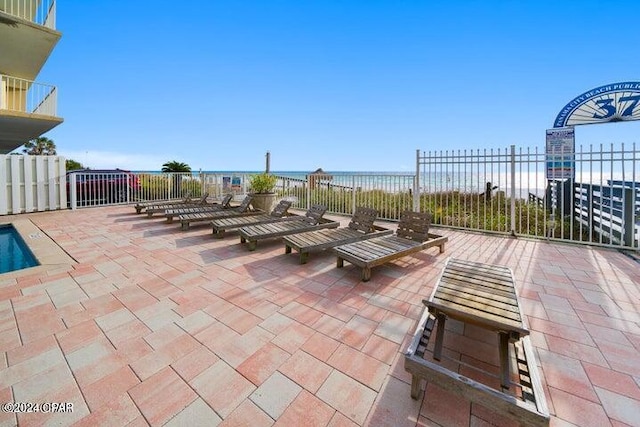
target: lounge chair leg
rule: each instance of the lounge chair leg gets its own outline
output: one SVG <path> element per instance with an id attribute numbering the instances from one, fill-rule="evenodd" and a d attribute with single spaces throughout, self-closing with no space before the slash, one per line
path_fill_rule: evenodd
<path id="1" fill-rule="evenodd" d="M 173 223 L 173 216 L 166 216 L 167 223 Z"/>
<path id="2" fill-rule="evenodd" d="M 257 241 L 249 241 L 248 247 L 249 251 L 254 251 L 256 249 L 257 245 Z"/>
<path id="3" fill-rule="evenodd" d="M 504 389 L 508 390 L 510 387 L 510 379 L 509 352 L 508 348 L 509 340 L 509 334 L 505 332 L 499 332 L 499 338 L 500 342 L 499 353 L 501 368 L 501 385 Z"/>
<path id="4" fill-rule="evenodd" d="M 293 251 L 292 250 L 291 246 L 285 245 L 285 254 L 289 254 Z"/>
<path id="5" fill-rule="evenodd" d="M 308 252 L 300 252 L 300 264 L 306 264 L 308 260 Z"/>
<path id="6" fill-rule="evenodd" d="M 240 242 L 241 244 L 246 243 L 246 239 L 242 236 L 240 238 Z"/>
<path id="7" fill-rule="evenodd" d="M 188 230 L 189 228 L 189 223 L 187 222 L 182 222 L 181 225 L 181 229 L 184 230 Z"/>
<path id="8" fill-rule="evenodd" d="M 445 248 L 444 246 L 446 245 L 442 244 L 440 245 L 439 246 L 439 253 L 443 253 L 445 252 Z"/>
<path id="9" fill-rule="evenodd" d="M 414 399 L 418 399 L 418 397 L 420 392 L 421 378 L 416 375 L 412 375 L 411 392 L 411 397 Z"/>
<path id="10" fill-rule="evenodd" d="M 435 360 L 440 361 L 442 352 L 444 332 L 445 331 L 446 315 L 439 313 L 437 315 L 437 324 L 436 339 L 433 353 L 433 357 Z"/>
<path id="11" fill-rule="evenodd" d="M 134 208 L 136 209 L 136 214 L 140 214 L 142 209 L 143 208 L 138 207 Z"/>
<path id="12" fill-rule="evenodd" d="M 361 277 L 363 282 L 364 281 L 369 281 L 371 276 L 371 269 L 367 267 L 363 267 Z"/>
<path id="13" fill-rule="evenodd" d="M 342 268 L 344 265 L 344 260 L 338 256 L 337 261 L 336 267 L 338 268 Z"/>
<path id="14" fill-rule="evenodd" d="M 215 238 L 220 239 L 222 239 L 224 235 L 224 231 L 216 230 L 214 230 L 213 233 Z"/>

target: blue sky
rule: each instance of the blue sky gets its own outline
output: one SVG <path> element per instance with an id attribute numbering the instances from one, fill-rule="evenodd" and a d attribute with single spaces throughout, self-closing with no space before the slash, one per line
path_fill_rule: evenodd
<path id="1" fill-rule="evenodd" d="M 93 168 L 114 167 L 136 170 L 158 170 L 166 160 L 184 161 L 195 170 L 258 170 L 264 167 L 265 151 L 270 150 L 272 170 L 387 171 L 413 171 L 416 150 L 452 150 L 516 147 L 544 147 L 545 133 L 562 107 L 582 92 L 609 83 L 640 80 L 640 33 L 628 16 L 638 16 L 640 2 L 635 1 L 492 1 L 273 0 L 133 1 L 59 0 L 57 26 L 63 35 L 37 80 L 58 86 L 58 110 L 65 122 L 45 135 L 55 141 L 59 154 Z M 640 121 L 623 123 L 577 127 L 576 144 L 639 143 Z"/>

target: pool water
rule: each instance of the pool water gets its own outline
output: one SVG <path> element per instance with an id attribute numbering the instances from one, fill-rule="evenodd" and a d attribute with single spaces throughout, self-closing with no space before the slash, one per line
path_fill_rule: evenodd
<path id="1" fill-rule="evenodd" d="M 14 227 L 10 225 L 0 225 L 0 274 L 31 267 L 38 265 L 38 262 L 22 238 Z"/>

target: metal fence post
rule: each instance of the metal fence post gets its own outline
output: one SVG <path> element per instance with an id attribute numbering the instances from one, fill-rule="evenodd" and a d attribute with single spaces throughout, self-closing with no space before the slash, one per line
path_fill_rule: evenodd
<path id="1" fill-rule="evenodd" d="M 622 222 L 623 220 L 624 245 L 629 248 L 638 247 L 635 243 L 635 223 L 634 219 L 635 213 L 635 192 L 632 188 L 623 187 L 624 196 L 623 197 L 623 205 L 624 209 Z"/>
<path id="2" fill-rule="evenodd" d="M 356 205 L 356 187 L 355 176 L 356 175 L 352 176 L 352 214 L 355 213 Z"/>
<path id="3" fill-rule="evenodd" d="M 76 182 L 77 178 L 77 174 L 75 173 L 71 173 L 69 177 L 69 185 L 70 183 L 69 189 L 70 205 L 72 210 L 76 210 L 77 208 L 77 186 Z"/>
<path id="4" fill-rule="evenodd" d="M 242 187 L 242 191 L 243 195 L 249 194 L 248 193 L 248 181 L 251 177 L 251 175 L 243 174 L 241 177 Z M 231 182 L 233 188 L 233 174 L 232 177 L 232 184 Z"/>
<path id="5" fill-rule="evenodd" d="M 511 235 L 515 237 L 516 231 L 516 188 L 515 190 L 516 182 L 516 177 L 515 179 L 516 170 L 515 145 L 511 145 L 511 196 Z"/>
<path id="6" fill-rule="evenodd" d="M 414 179 L 413 188 L 413 210 L 416 212 L 420 212 L 420 185 L 419 187 L 420 179 L 419 180 L 420 172 L 420 151 L 418 148 L 416 151 L 416 171 Z"/>

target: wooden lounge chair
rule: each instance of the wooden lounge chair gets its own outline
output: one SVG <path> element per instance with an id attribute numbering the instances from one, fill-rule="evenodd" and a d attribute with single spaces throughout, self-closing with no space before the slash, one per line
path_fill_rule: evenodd
<path id="1" fill-rule="evenodd" d="M 168 203 L 162 203 L 160 204 L 152 205 L 147 207 L 146 210 L 147 215 L 149 218 L 153 216 L 153 214 L 160 213 L 164 215 L 167 209 L 171 209 L 175 207 L 175 205 Z M 192 207 L 203 206 L 207 204 L 207 199 L 209 195 L 208 193 L 204 193 L 200 199 L 186 203 L 181 207 Z"/>
<path id="2" fill-rule="evenodd" d="M 142 211 L 148 207 L 161 204 L 171 205 L 178 206 L 185 204 L 191 203 L 191 192 L 186 192 L 182 199 L 169 199 L 157 200 L 142 202 L 142 201 L 135 204 L 134 207 L 136 211 L 136 214 L 140 214 Z"/>
<path id="3" fill-rule="evenodd" d="M 212 221 L 213 233 L 216 238 L 223 238 L 225 231 L 236 229 L 246 226 L 280 221 L 301 218 L 297 215 L 291 215 L 287 212 L 293 202 L 282 199 L 269 214 L 262 214 L 246 216 L 216 219 Z"/>
<path id="4" fill-rule="evenodd" d="M 345 260 L 362 268 L 361 277 L 363 281 L 369 281 L 371 274 L 371 268 L 401 257 L 435 246 L 439 246 L 440 253 L 444 253 L 444 246 L 449 238 L 429 233 L 429 227 L 433 216 L 428 213 L 419 213 L 405 210 L 402 214 L 396 234 L 339 246 L 334 249 L 337 256 L 337 267 L 342 268 Z"/>
<path id="5" fill-rule="evenodd" d="M 239 206 L 220 210 L 205 212 L 199 212 L 183 214 L 179 215 L 179 219 L 181 224 L 181 229 L 185 230 L 189 229 L 192 223 L 205 222 L 210 222 L 216 219 L 264 214 L 264 211 L 252 210 L 251 207 L 252 196 L 248 194 Z"/>
<path id="6" fill-rule="evenodd" d="M 357 207 L 355 212 L 350 222 L 347 227 L 332 229 L 325 229 L 295 234 L 284 237 L 285 253 L 291 253 L 293 248 L 299 252 L 300 264 L 307 263 L 308 256 L 311 251 L 319 251 L 354 242 L 383 236 L 393 234 L 392 230 L 373 225 L 378 213 L 375 209 L 361 207 Z"/>
<path id="7" fill-rule="evenodd" d="M 230 203 L 233 198 L 233 194 L 227 194 L 219 203 L 207 204 L 199 206 L 183 207 L 177 207 L 165 210 L 165 215 L 168 223 L 172 223 L 174 218 L 179 216 L 183 214 L 218 211 L 218 210 L 227 209 L 231 207 Z"/>
<path id="8" fill-rule="evenodd" d="M 322 218 L 326 211 L 326 207 L 322 205 L 312 205 L 305 215 L 293 220 L 284 220 L 277 222 L 244 227 L 239 230 L 241 243 L 248 242 L 248 247 L 250 251 L 255 250 L 258 240 L 280 237 L 297 233 L 317 230 L 327 228 L 338 228 L 339 222 Z"/>

